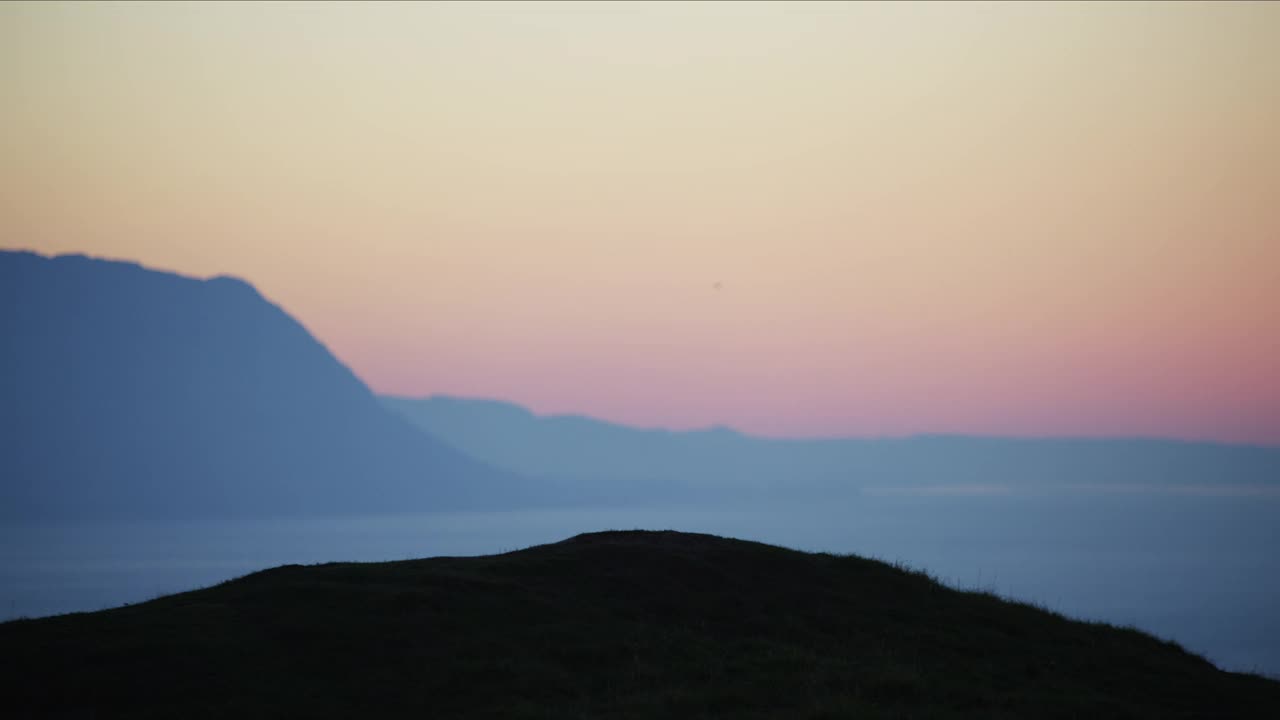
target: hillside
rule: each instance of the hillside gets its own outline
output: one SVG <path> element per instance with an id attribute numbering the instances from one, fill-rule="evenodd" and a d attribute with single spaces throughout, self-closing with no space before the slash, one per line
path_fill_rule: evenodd
<path id="1" fill-rule="evenodd" d="M 0 519 L 34 522 L 81 518 L 178 518 L 192 516 L 433 509 L 518 501 L 523 484 L 510 474 L 480 464 L 382 408 L 368 388 L 295 320 L 242 280 L 225 277 L 203 280 L 150 270 L 132 263 L 4 251 L 0 257 L 0 435 Z"/>
<path id="2" fill-rule="evenodd" d="M 926 486 L 1001 485 L 1028 487 L 1162 488 L 1232 486 L 1280 486 L 1280 448 L 1137 438 L 1025 438 L 930 436 L 874 439 L 864 438 L 784 439 L 749 436 L 726 428 L 686 431 L 635 428 L 581 416 L 539 416 L 520 406 L 500 401 L 439 396 L 411 398 L 382 396 L 381 401 L 430 434 L 485 462 L 527 475 L 550 476 L 576 482 L 582 488 L 640 498 L 690 499 L 705 493 L 718 499 L 726 492 L 786 495 L 806 494 L 825 501 L 834 493 L 862 488 L 896 489 Z"/>
<path id="3" fill-rule="evenodd" d="M 917 574 L 858 557 L 811 554 L 707 535 L 637 531 L 598 533 L 498 556 L 274 568 L 214 587 L 114 610 L 0 624 L 0 685 L 10 717 L 480 717 L 545 718 L 734 717 L 1215 718 L 1280 716 L 1280 682 L 1219 671 L 1202 659 L 1136 631 L 1074 621 L 988 595 L 953 591 Z"/>

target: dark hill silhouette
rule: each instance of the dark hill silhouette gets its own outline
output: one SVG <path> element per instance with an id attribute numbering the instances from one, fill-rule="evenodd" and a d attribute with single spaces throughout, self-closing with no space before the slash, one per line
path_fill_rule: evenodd
<path id="1" fill-rule="evenodd" d="M 9 717 L 186 718 L 212 717 L 655 718 L 878 717 L 893 718 L 1280 718 L 1280 682 L 1219 671 L 1203 659 L 1135 630 L 1079 622 L 987 594 L 953 591 L 922 575 L 858 557 L 802 553 L 757 543 L 675 532 L 606 532 L 497 556 L 280 567 L 209 588 L 106 611 L 0 624 L 0 688 Z"/>
<path id="2" fill-rule="evenodd" d="M 781 493 L 789 497 L 807 493 L 820 497 L 859 488 L 902 489 L 923 486 L 1003 485 L 1022 487 L 1069 486 L 1183 488 L 1223 486 L 1269 487 L 1280 491 L 1280 448 L 1135 438 L 1022 438 L 939 436 L 892 438 L 772 439 L 745 435 L 723 427 L 683 432 L 629 427 L 581 416 L 538 416 L 522 407 L 501 401 L 436 396 L 425 398 L 382 397 L 382 402 L 433 435 L 486 462 L 526 474 L 556 476 L 590 487 L 648 497 L 664 492 L 682 497 L 729 492 Z"/>
<path id="3" fill-rule="evenodd" d="M 49 258 L 27 252 L 1 252 L 0 257 L 0 444 L 0 516 L 30 521 L 83 516 L 187 517 L 191 515 L 424 509 L 515 502 L 526 488 L 509 474 L 478 463 L 383 409 L 369 390 L 298 323 L 244 282 L 227 276 L 201 280 L 146 269 L 136 264 L 69 256 Z"/>

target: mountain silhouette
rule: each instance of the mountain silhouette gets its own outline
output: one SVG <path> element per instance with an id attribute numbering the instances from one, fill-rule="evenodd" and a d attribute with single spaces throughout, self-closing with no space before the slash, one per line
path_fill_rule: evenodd
<path id="1" fill-rule="evenodd" d="M 27 252 L 0 252 L 0 444 L 0 516 L 31 522 L 89 516 L 172 517 L 377 511 L 469 507 L 515 502 L 530 488 L 514 475 L 487 466 L 434 439 L 382 407 L 368 388 L 295 320 L 245 282 L 228 276 L 202 280 L 147 269 L 135 264 L 68 255 L 51 258 Z"/>
<path id="2" fill-rule="evenodd" d="M 1224 672 L 1178 646 L 1131 629 L 1077 621 L 986 593 L 949 589 L 923 574 L 856 556 L 803 553 L 769 545 L 690 532 L 598 532 L 502 555 L 278 567 L 211 587 L 116 609 L 0 624 L 0 689 L 11 717 L 189 718 L 194 717 L 421 718 L 1263 718 L 1280 716 L 1280 683 L 1256 676 Z"/>
<path id="3" fill-rule="evenodd" d="M 726 428 L 686 431 L 634 428 L 577 415 L 539 416 L 522 407 L 501 401 L 437 396 L 419 398 L 383 397 L 382 402 L 431 434 L 484 461 L 524 474 L 553 476 L 597 491 L 647 496 L 716 497 L 732 492 L 825 498 L 844 490 L 905 490 L 970 486 L 1136 488 L 1199 491 L 1235 487 L 1280 491 L 1280 448 L 1143 438 L 1028 438 L 937 436 L 886 438 L 779 439 L 750 436 Z"/>

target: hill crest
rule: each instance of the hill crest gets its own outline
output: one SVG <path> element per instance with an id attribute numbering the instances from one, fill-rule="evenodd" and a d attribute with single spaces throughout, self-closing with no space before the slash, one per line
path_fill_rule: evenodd
<path id="1" fill-rule="evenodd" d="M 1219 671 L 1202 658 L 1134 630 L 1075 621 L 986 594 L 952 590 L 920 574 L 859 557 L 804 553 L 759 543 L 682 532 L 611 531 L 493 556 L 280 567 L 200 590 L 119 609 L 0 624 L 0 684 L 10 705 L 38 718 L 73 711 L 132 717 L 263 715 L 434 717 L 868 717 L 1068 718 L 1084 716 L 1146 718 L 1263 718 L 1280 710 L 1280 682 Z"/>

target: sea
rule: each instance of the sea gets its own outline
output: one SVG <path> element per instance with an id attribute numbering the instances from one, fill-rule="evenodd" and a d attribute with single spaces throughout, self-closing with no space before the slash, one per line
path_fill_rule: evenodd
<path id="1" fill-rule="evenodd" d="M 1265 488 L 1041 488 L 1030 492 L 999 485 L 868 489 L 831 501 L 727 502 L 721 505 L 545 508 L 497 512 L 436 512 L 320 518 L 267 518 L 234 522 L 171 522 L 46 525 L 11 524 L 0 528 L 0 620 L 99 610 L 207 586 L 277 565 L 349 561 L 387 561 L 439 556 L 471 556 L 507 552 L 605 529 L 670 529 L 754 540 L 806 551 L 857 554 L 925 571 L 953 588 L 991 592 L 1074 618 L 1131 626 L 1178 643 L 1225 669 L 1280 677 L 1280 492 Z"/>

